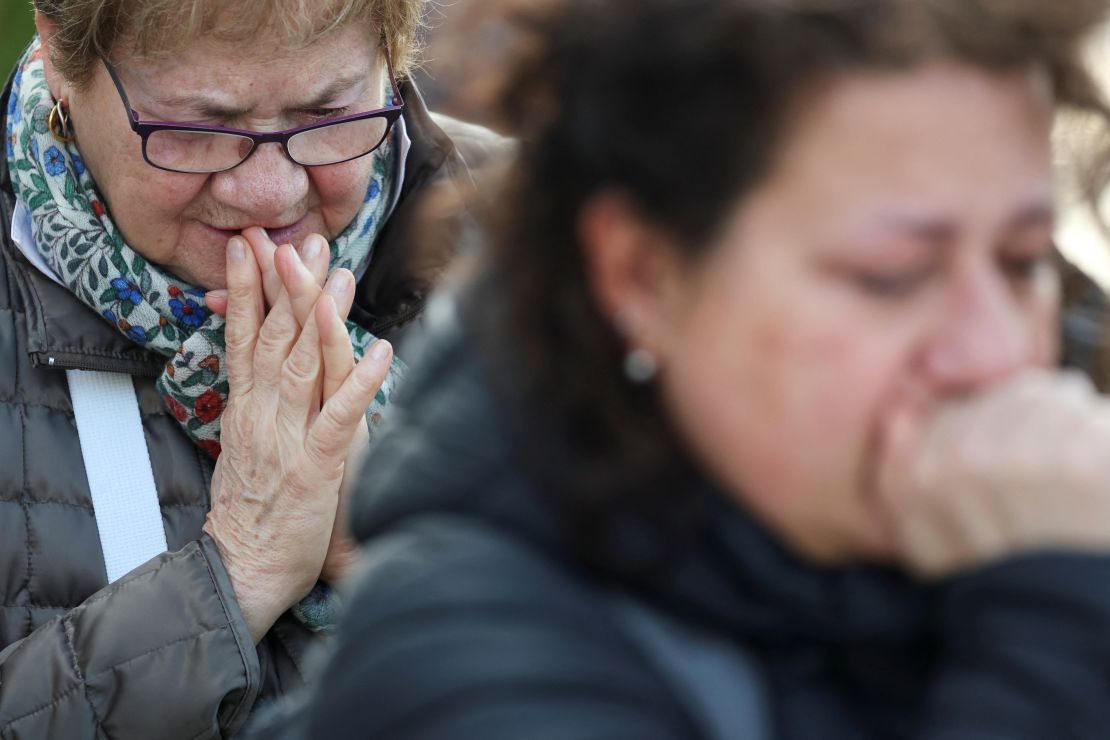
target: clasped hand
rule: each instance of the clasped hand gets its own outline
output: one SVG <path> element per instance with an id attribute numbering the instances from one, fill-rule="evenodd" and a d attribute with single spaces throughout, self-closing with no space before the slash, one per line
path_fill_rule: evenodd
<path id="1" fill-rule="evenodd" d="M 256 643 L 284 611 L 306 595 L 319 578 L 335 579 L 354 558 L 354 549 L 336 524 L 341 517 L 341 492 L 346 471 L 368 442 L 365 414 L 389 371 L 393 350 L 387 342 L 377 341 L 357 364 L 344 322 L 354 299 L 355 279 L 348 270 L 338 269 L 328 277 L 329 248 L 323 237 L 308 236 L 299 253 L 289 244 L 276 248 L 262 229 L 249 229 L 228 244 L 227 291 L 209 294 L 209 307 L 226 316 L 226 363 L 231 391 L 221 424 L 222 451 L 213 476 L 210 511 L 203 530 L 214 539 L 229 573 L 243 613 Z"/>
<path id="2" fill-rule="evenodd" d="M 904 564 L 925 578 L 940 578 L 1014 556 L 1046 550 L 1109 554 L 1110 546 L 1110 401 L 1098 394 L 1087 379 L 1075 373 L 1052 370 L 1028 370 L 986 391 L 919 410 L 907 408 L 892 416 L 886 427 L 878 484 L 879 497 L 890 518 Z"/>

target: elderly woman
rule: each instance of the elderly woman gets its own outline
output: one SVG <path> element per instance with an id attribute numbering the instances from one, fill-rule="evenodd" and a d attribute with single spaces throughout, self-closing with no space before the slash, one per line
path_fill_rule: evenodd
<path id="1" fill-rule="evenodd" d="M 494 232 L 499 246 L 484 279 L 456 303 L 455 326 L 430 345 L 406 387 L 403 413 L 368 458 L 375 475 L 352 504 L 354 533 L 368 542 L 366 572 L 300 736 L 316 738 L 786 738 L 1105 739 L 1110 716 L 1110 406 L 1076 370 L 1060 370 L 1060 282 L 1054 250 L 1052 124 L 1058 109 L 1103 110 L 1078 62 L 1081 38 L 1101 20 L 1101 2 L 962 0 L 562 0 L 530 20 L 534 32 L 510 74 L 504 109 L 525 143 Z"/>
<path id="2" fill-rule="evenodd" d="M 36 0 L 37 35 L 3 92 L 4 156 L 0 158 L 0 721 L 3 738 L 196 738 L 234 735 L 258 700 L 299 684 L 303 658 L 315 634 L 327 630 L 333 605 L 327 583 L 341 577 L 351 559 L 351 545 L 335 525 L 346 459 L 358 453 L 388 401 L 400 366 L 386 341 L 418 316 L 438 266 L 408 259 L 420 194 L 461 181 L 500 142 L 484 131 L 430 115 L 406 76 L 423 0 L 252 1 L 190 0 Z"/>

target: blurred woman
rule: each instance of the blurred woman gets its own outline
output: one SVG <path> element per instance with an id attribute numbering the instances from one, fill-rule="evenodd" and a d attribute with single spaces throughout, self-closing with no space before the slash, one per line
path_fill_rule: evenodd
<path id="1" fill-rule="evenodd" d="M 258 700 L 301 684 L 304 652 L 334 621 L 329 583 L 343 577 L 353 559 L 353 545 L 337 525 L 346 463 L 368 443 L 368 426 L 384 413 L 400 369 L 390 345 L 418 316 L 441 267 L 409 259 L 420 196 L 465 181 L 500 140 L 483 130 L 430 115 L 408 77 L 423 0 L 252 1 L 196 0 L 35 0 L 37 33 L 0 96 L 5 146 L 0 165 L 0 734 L 4 738 L 186 738 L 231 736 Z"/>
<path id="2" fill-rule="evenodd" d="M 428 344 L 391 431 L 368 459 L 376 477 L 354 502 L 354 532 L 368 543 L 366 570 L 334 656 L 301 728 L 305 737 L 446 738 L 1103 738 L 1110 722 L 1110 405 L 1078 371 L 1061 369 L 1060 276 L 1054 249 L 1053 121 L 1063 109 L 1107 117 L 1079 60 L 1084 37 L 1102 21 L 1102 3 L 968 0 L 565 0 L 526 15 L 531 30 L 510 73 L 502 107 L 525 143 L 493 229 L 498 247 L 487 270 L 451 309 L 433 312 L 444 329 Z"/>

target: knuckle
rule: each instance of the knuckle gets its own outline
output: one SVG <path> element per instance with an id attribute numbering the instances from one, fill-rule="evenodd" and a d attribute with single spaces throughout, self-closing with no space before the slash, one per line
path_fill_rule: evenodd
<path id="1" fill-rule="evenodd" d="M 322 440 L 318 438 L 316 439 L 310 439 L 305 446 L 305 451 L 306 459 L 312 467 L 318 470 L 327 470 L 335 466 L 336 453 L 334 449 L 335 445 L 328 443 L 332 441 L 327 439 Z"/>
<path id="2" fill-rule="evenodd" d="M 350 425 L 353 414 L 353 410 L 349 404 L 328 403 L 323 408 L 318 421 L 323 423 L 323 435 L 325 439 L 337 438 L 340 430 Z"/>
<path id="3" fill-rule="evenodd" d="M 283 364 L 281 373 L 283 382 L 290 385 L 299 386 L 314 382 L 318 375 L 318 362 L 310 351 L 297 347 L 289 356 Z"/>
<path id="4" fill-rule="evenodd" d="M 286 340 L 286 334 L 280 331 L 275 323 L 267 322 L 262 328 L 258 335 L 257 346 L 257 351 L 261 353 L 273 354 L 282 351 Z"/>
<path id="5" fill-rule="evenodd" d="M 248 350 L 253 339 L 249 332 L 238 329 L 234 329 L 229 325 L 225 332 L 225 345 L 228 352 L 237 353 L 241 354 Z"/>

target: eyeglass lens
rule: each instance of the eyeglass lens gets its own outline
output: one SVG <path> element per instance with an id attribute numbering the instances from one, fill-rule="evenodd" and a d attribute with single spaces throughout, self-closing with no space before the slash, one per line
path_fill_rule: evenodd
<path id="1" fill-rule="evenodd" d="M 187 173 L 208 173 L 231 169 L 245 160 L 251 154 L 253 143 L 250 138 L 228 133 L 205 131 L 194 132 L 168 129 L 153 131 L 146 141 L 146 156 L 151 163 L 170 170 Z M 385 138 L 390 123 L 383 116 L 355 120 L 305 131 L 293 136 L 288 142 L 289 155 L 299 164 L 307 166 L 321 166 L 345 161 L 365 155 L 377 148 Z"/>

